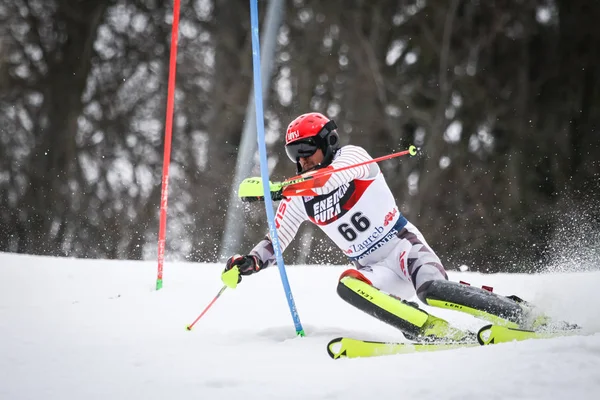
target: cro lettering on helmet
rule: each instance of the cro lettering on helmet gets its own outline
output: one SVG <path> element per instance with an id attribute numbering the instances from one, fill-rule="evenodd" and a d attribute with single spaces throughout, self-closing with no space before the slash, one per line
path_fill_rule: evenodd
<path id="1" fill-rule="evenodd" d="M 300 135 L 299 131 L 298 130 L 294 130 L 287 133 L 287 138 L 286 138 L 288 142 L 293 141 L 291 140 L 297 139 Z"/>

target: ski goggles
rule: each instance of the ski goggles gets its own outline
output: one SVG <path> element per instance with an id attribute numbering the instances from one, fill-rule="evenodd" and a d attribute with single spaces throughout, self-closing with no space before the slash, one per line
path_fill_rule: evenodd
<path id="1" fill-rule="evenodd" d="M 302 139 L 291 143 L 285 146 L 285 150 L 287 155 L 291 161 L 296 162 L 301 158 L 306 158 L 312 156 L 320 147 L 317 143 L 315 139 L 311 137 L 311 138 Z"/>

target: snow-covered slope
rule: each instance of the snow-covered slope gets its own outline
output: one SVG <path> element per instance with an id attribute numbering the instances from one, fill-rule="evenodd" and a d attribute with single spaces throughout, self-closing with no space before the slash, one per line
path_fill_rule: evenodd
<path id="1" fill-rule="evenodd" d="M 324 347 L 333 336 L 348 335 L 370 339 L 403 339 L 397 331 L 342 302 L 335 293 L 337 278 L 345 267 L 307 266 L 288 266 L 288 276 L 307 337 L 297 339 L 277 268 L 246 278 L 236 290 L 227 290 L 190 333 L 184 327 L 193 321 L 221 288 L 219 264 L 166 263 L 163 290 L 154 291 L 156 263 L 46 258 L 0 253 L 0 273 L 4 284 L 0 290 L 0 400 L 95 399 L 345 399 L 408 399 L 429 400 L 452 399 L 600 399 L 600 333 L 600 272 L 529 275 L 450 273 L 450 279 L 494 286 L 496 293 L 517 294 L 544 307 L 550 315 L 583 325 L 590 335 L 496 345 L 424 354 L 410 354 L 367 359 L 330 360 Z M 453 311 L 429 310 L 462 326 L 475 329 L 485 323 Z"/>

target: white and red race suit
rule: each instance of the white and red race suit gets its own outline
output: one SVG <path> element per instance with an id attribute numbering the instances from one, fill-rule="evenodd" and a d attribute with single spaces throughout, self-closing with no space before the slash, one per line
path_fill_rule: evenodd
<path id="1" fill-rule="evenodd" d="M 412 297 L 421 284 L 431 279 L 448 279 L 439 259 L 429 247 L 419 230 L 402 215 L 378 165 L 373 163 L 336 172 L 340 168 L 373 159 L 362 147 L 347 145 L 337 151 L 329 168 L 334 171 L 328 181 L 321 187 L 311 189 L 311 196 L 295 196 L 286 198 L 280 202 L 274 218 L 282 254 L 295 237 L 301 224 L 307 220 L 318 226 L 344 253 L 371 282 L 375 287 L 403 298 Z M 253 248 L 250 254 L 257 256 L 265 266 L 276 262 L 271 239 L 267 237 Z"/>

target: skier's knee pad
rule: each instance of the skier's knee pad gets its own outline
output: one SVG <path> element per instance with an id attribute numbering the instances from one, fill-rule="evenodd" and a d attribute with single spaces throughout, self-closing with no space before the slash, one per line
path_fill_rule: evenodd
<path id="1" fill-rule="evenodd" d="M 371 281 L 364 276 L 360 271 L 353 269 L 346 270 L 340 275 L 337 287 L 337 294 L 346 302 L 360 309 L 368 308 L 367 303 L 371 301 L 373 296 L 361 294 L 364 293 L 368 293 L 367 286 L 368 284 L 368 288 L 373 288 Z"/>
<path id="2" fill-rule="evenodd" d="M 355 269 L 349 269 L 347 270 L 346 270 L 340 275 L 339 280 L 340 281 L 345 277 L 349 276 L 350 277 L 360 280 L 372 286 L 372 282 L 367 278 L 359 271 Z"/>

